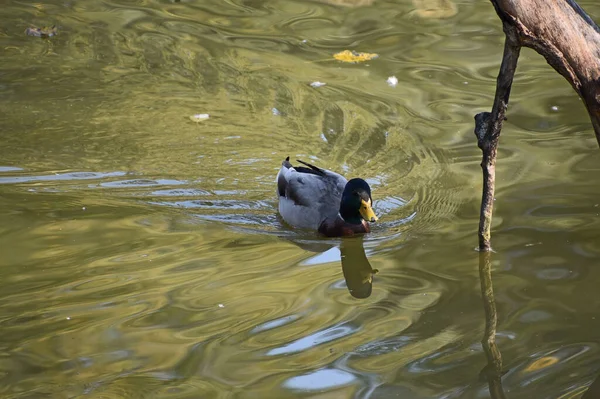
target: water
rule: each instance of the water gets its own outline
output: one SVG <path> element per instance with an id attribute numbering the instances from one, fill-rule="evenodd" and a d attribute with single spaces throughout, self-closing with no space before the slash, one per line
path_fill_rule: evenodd
<path id="1" fill-rule="evenodd" d="M 152 0 L 88 2 L 51 0 L 41 3 L 5 1 L 0 20 L 0 395 L 4 398 L 489 398 L 487 382 L 479 375 L 486 362 L 480 343 L 485 323 L 479 283 L 476 233 L 481 182 L 480 155 L 473 133 L 473 114 L 490 109 L 503 41 L 500 23 L 489 2 L 221 0 L 176 2 Z M 493 236 L 493 279 L 499 321 L 497 338 L 504 362 L 503 385 L 508 398 L 577 398 L 599 374 L 598 259 L 600 160 L 592 129 L 580 100 L 538 54 L 523 50 L 499 153 Z M 287 154 L 370 182 L 380 222 L 362 243 L 325 239 L 288 229 L 276 215 L 275 174 Z M 333 61 L 333 54 L 346 49 L 380 54 L 378 58 L 358 65 Z M 25 35 L 25 28 L 55 25 L 59 34 L 47 40 Z M 580 2 L 597 19 L 600 7 L 593 1 Z M 341 265 L 340 249 L 359 260 Z M 190 121 L 195 114 L 209 114 L 209 119 Z M 399 80 L 394 88 L 385 81 L 393 75 Z"/>

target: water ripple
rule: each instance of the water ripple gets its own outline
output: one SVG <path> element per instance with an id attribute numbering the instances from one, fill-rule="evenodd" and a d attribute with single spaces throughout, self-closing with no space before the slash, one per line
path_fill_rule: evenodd
<path id="1" fill-rule="evenodd" d="M 480 344 L 483 326 L 475 247 L 481 177 L 479 152 L 473 138 L 473 115 L 491 106 L 503 39 L 502 28 L 489 3 L 350 1 L 157 0 L 89 2 L 49 0 L 35 5 L 13 2 L 3 7 L 0 100 L 1 129 L 0 204 L 0 396 L 10 398 L 51 397 L 299 397 L 315 395 L 342 397 L 484 397 L 488 388 L 478 377 L 485 360 Z M 570 88 L 536 54 L 522 52 L 499 153 L 494 223 L 494 290 L 499 313 L 498 340 L 508 372 L 502 380 L 509 393 L 522 397 L 575 396 L 596 376 L 598 318 L 596 293 L 598 247 L 597 150 L 586 111 Z M 354 297 L 339 255 L 342 241 L 288 228 L 278 216 L 274 176 L 286 155 L 308 160 L 351 177 L 362 176 L 372 185 L 376 212 L 382 217 L 362 243 L 370 267 L 358 282 L 368 282 L 369 297 Z M 350 64 L 334 60 L 333 54 L 346 49 L 380 54 L 370 62 Z M 22 34 L 28 26 L 58 25 L 58 35 L 45 41 Z M 189 116 L 207 113 L 210 118 L 194 123 Z M 394 88 L 385 82 L 392 75 L 399 80 Z M 583 0 L 584 7 L 594 10 L 599 6 Z"/>

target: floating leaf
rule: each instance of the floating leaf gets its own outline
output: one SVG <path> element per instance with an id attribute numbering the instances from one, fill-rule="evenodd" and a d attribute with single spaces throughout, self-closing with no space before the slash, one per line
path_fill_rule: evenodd
<path id="1" fill-rule="evenodd" d="M 368 61 L 378 57 L 378 54 L 372 53 L 361 53 L 353 51 L 345 50 L 335 54 L 333 56 L 336 60 L 344 62 L 354 63 Z"/>

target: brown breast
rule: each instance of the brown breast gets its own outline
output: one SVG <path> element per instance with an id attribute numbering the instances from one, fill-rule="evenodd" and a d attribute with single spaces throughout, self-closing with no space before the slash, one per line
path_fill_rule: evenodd
<path id="1" fill-rule="evenodd" d="M 339 216 L 334 219 L 327 219 L 323 221 L 319 227 L 318 232 L 328 237 L 353 236 L 351 235 L 369 233 L 370 229 L 369 224 L 363 220 L 361 224 L 351 224 L 346 222 Z"/>

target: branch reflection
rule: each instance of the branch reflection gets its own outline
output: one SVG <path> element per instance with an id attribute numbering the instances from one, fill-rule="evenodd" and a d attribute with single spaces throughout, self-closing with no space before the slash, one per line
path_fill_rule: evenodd
<path id="1" fill-rule="evenodd" d="M 484 334 L 482 340 L 482 345 L 486 355 L 488 363 L 482 372 L 485 374 L 488 382 L 490 394 L 493 399 L 506 399 L 502 385 L 502 363 L 501 354 L 496 344 L 497 313 L 493 291 L 491 271 L 491 251 L 479 252 L 479 272 L 482 297 L 486 320 Z"/>
<path id="2" fill-rule="evenodd" d="M 592 383 L 582 396 L 581 399 L 595 399 L 600 398 L 600 376 L 598 376 Z"/>

